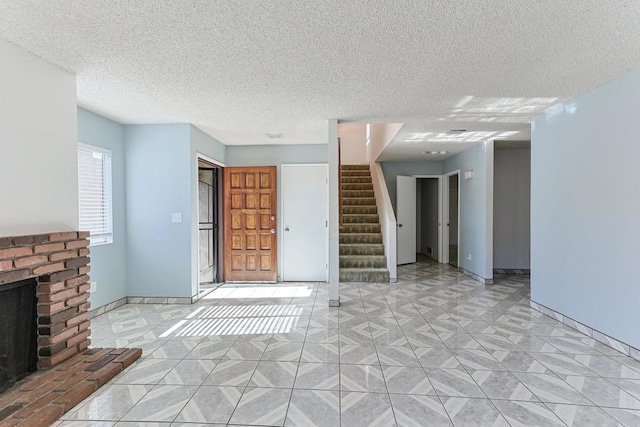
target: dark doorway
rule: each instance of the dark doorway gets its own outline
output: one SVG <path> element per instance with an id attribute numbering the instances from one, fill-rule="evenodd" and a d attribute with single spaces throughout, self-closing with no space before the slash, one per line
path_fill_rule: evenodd
<path id="1" fill-rule="evenodd" d="M 0 286 L 0 394 L 18 381 L 37 369 L 37 346 L 36 279 L 29 279 Z"/>
<path id="2" fill-rule="evenodd" d="M 200 161 L 198 173 L 198 184 L 199 206 L 198 212 L 199 220 L 199 293 L 213 288 L 220 281 L 219 272 L 219 214 L 219 168 L 212 166 Z"/>
<path id="3" fill-rule="evenodd" d="M 439 213 L 440 209 L 439 198 L 439 178 L 417 178 L 417 201 L 416 205 L 417 209 L 416 236 L 416 252 L 435 261 L 439 261 L 440 255 L 439 241 L 440 223 Z"/>

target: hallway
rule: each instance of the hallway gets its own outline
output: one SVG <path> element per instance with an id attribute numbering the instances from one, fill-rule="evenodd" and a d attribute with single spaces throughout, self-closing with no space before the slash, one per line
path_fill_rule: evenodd
<path id="1" fill-rule="evenodd" d="M 449 267 L 428 261 L 398 268 L 399 283 L 341 283 L 341 308 L 329 308 L 326 284 L 286 283 L 275 285 L 224 285 L 193 306 L 167 305 L 127 305 L 92 320 L 94 347 L 126 346 L 144 348 L 143 358 L 65 416 L 58 426 L 89 425 L 72 420 L 106 421 L 99 426 L 132 425 L 124 422 L 155 422 L 162 426 L 202 423 L 214 425 L 309 426 L 536 426 L 625 426 L 640 425 L 640 363 L 619 353 L 529 308 L 529 276 L 497 276 L 495 285 L 485 286 Z"/>

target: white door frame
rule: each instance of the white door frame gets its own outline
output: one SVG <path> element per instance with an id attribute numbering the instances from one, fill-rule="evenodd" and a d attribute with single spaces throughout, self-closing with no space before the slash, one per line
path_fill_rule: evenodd
<path id="1" fill-rule="evenodd" d="M 460 206 L 461 196 L 461 170 L 459 169 L 454 171 L 447 173 L 442 176 L 443 180 L 442 190 L 443 189 L 442 197 L 443 195 L 442 212 L 443 222 L 449 218 L 449 192 L 450 188 L 449 183 L 449 178 L 454 175 L 458 175 L 458 190 L 457 194 L 458 200 L 458 208 L 457 233 L 458 253 L 457 266 L 460 267 L 460 243 L 461 237 L 460 232 L 461 204 Z M 449 227 L 443 227 L 443 258 L 442 263 L 447 264 L 450 262 L 449 255 Z"/>
<path id="2" fill-rule="evenodd" d="M 220 167 L 225 167 L 225 164 L 212 158 L 205 155 L 199 152 L 196 152 L 197 161 L 198 160 L 202 160 L 209 163 L 216 165 Z"/>
<path id="3" fill-rule="evenodd" d="M 329 256 L 329 230 L 328 226 L 329 212 L 328 185 L 329 169 L 328 163 L 307 163 L 303 164 L 282 164 L 279 166 L 283 169 L 287 167 L 321 167 L 325 168 L 326 172 L 327 197 L 326 214 L 327 222 L 325 227 L 326 249 L 327 247 L 326 260 L 326 281 L 329 282 L 329 272 L 328 268 Z M 281 217 L 279 220 L 279 235 L 283 237 L 279 244 L 284 251 L 285 221 L 284 212 L 284 197 L 281 197 L 280 204 L 280 213 Z M 279 262 L 280 276 L 284 282 L 285 275 L 284 260 L 284 256 L 281 256 Z M 283 185 L 284 183 L 282 179 L 283 174 L 281 172 L 279 182 Z"/>
<path id="4" fill-rule="evenodd" d="M 444 175 L 411 175 L 417 179 L 426 178 L 438 179 L 438 261 L 439 263 L 443 263 L 443 254 L 444 250 L 443 243 L 443 205 L 443 187 Z"/>

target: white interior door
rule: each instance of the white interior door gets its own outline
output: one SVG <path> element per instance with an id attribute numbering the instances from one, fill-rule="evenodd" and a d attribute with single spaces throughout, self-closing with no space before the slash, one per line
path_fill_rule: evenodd
<path id="1" fill-rule="evenodd" d="M 283 228 L 281 232 L 283 249 L 282 280 L 287 281 L 327 281 L 328 243 L 328 230 L 327 226 L 328 216 L 328 165 L 324 164 L 315 165 L 282 165 L 281 172 L 282 198 L 282 217 L 281 224 Z"/>
<path id="2" fill-rule="evenodd" d="M 407 176 L 397 176 L 397 194 L 396 198 L 397 208 L 397 265 L 412 263 L 416 262 L 416 178 Z"/>

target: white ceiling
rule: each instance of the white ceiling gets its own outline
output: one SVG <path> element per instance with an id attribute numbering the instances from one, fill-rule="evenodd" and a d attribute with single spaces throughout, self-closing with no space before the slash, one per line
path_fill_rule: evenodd
<path id="1" fill-rule="evenodd" d="M 384 156 L 400 159 L 441 147 L 453 153 L 476 140 L 503 135 L 511 139 L 527 139 L 530 118 L 554 103 L 575 96 L 640 66 L 640 1 L 565 0 L 405 1 L 358 0 L 290 1 L 123 0 L 0 0 L 0 36 L 78 75 L 78 104 L 123 123 L 191 122 L 226 144 L 326 143 L 326 119 L 356 122 L 406 122 Z M 438 135 L 450 129 L 468 129 L 461 142 L 452 143 Z M 267 139 L 266 132 L 284 133 L 283 139 Z"/>

